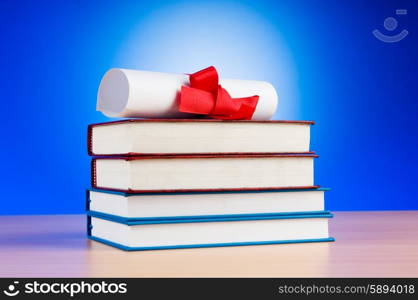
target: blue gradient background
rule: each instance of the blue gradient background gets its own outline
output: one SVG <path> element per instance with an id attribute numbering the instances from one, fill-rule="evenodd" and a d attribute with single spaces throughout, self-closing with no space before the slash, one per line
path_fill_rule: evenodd
<path id="1" fill-rule="evenodd" d="M 89 159 L 86 152 L 86 126 L 90 123 L 108 121 L 106 117 L 95 111 L 96 91 L 102 75 L 111 67 L 122 67 L 169 72 L 192 72 L 210 65 L 217 65 L 222 77 L 268 80 L 276 86 L 281 100 L 275 119 L 304 119 L 317 121 L 312 131 L 312 148 L 321 156 L 316 162 L 316 183 L 333 189 L 327 196 L 327 208 L 333 210 L 363 210 L 418 209 L 418 160 L 416 151 L 418 143 L 418 39 L 418 1 L 289 1 L 183 1 L 175 2 L 153 1 L 91 1 L 0 1 L 1 45 L 0 49 L 2 126 L 1 131 L 1 214 L 81 213 L 84 208 L 84 190 L 89 184 Z M 406 39 L 396 44 L 386 44 L 376 39 L 370 32 L 375 28 L 387 33 L 382 25 L 384 18 L 394 16 L 400 22 L 396 32 L 406 28 L 410 33 Z M 396 8 L 408 9 L 408 16 L 395 16 Z"/>

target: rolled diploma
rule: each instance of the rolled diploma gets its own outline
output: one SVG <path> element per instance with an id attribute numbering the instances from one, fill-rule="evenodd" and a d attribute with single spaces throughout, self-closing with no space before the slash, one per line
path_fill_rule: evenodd
<path id="1" fill-rule="evenodd" d="M 97 103 L 97 110 L 110 117 L 147 118 L 173 118 L 190 117 L 190 114 L 183 113 L 178 111 L 178 104 L 181 87 L 183 85 L 189 85 L 189 76 L 185 74 L 174 74 L 155 72 L 113 68 L 106 72 L 101 81 L 98 92 Z M 247 97 L 255 95 L 259 95 L 259 100 L 255 111 L 252 120 L 267 120 L 272 117 L 276 109 L 278 101 L 277 93 L 274 88 L 270 83 L 262 81 L 243 80 L 233 79 L 220 79 L 220 83 L 228 92 L 234 98 Z"/>

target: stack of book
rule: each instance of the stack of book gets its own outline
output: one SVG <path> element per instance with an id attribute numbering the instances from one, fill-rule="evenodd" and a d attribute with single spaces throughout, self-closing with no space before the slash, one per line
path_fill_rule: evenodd
<path id="1" fill-rule="evenodd" d="M 328 221 L 333 215 L 324 209 L 324 194 L 326 190 L 314 184 L 314 159 L 318 156 L 310 150 L 310 128 L 313 122 L 305 121 L 233 121 L 202 119 L 129 119 L 121 121 L 93 124 L 88 127 L 88 152 L 92 157 L 92 188 L 87 191 L 88 235 L 90 239 L 108 244 L 124 250 L 140 250 L 292 243 L 333 241 L 328 232 Z"/>

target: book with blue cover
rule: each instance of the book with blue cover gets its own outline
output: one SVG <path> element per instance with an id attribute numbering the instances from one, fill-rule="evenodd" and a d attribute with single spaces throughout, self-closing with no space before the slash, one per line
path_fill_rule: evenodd
<path id="1" fill-rule="evenodd" d="M 142 221 L 131 221 L 97 215 L 93 212 L 88 212 L 87 232 L 89 238 L 127 251 L 168 249 L 254 245 L 312 242 L 329 242 L 335 240 L 328 234 L 328 220 L 332 217 L 332 213 L 293 215 L 280 215 L 214 218 L 192 219 L 166 219 Z"/>
<path id="2" fill-rule="evenodd" d="M 92 189 L 87 190 L 86 209 L 94 213 L 98 216 L 111 216 L 126 220 L 178 219 L 185 218 L 245 217 L 255 215 L 300 214 L 324 214 L 324 193 L 330 189 L 322 188 L 302 190 L 298 189 L 282 190 L 281 189 L 261 191 L 200 192 L 147 193 L 129 193 Z"/>

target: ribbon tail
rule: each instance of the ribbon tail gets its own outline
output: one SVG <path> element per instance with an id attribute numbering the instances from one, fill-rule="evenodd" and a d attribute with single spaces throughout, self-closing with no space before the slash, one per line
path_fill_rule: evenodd
<path id="1" fill-rule="evenodd" d="M 228 120 L 251 120 L 255 111 L 258 102 L 259 96 L 254 96 L 250 97 L 242 98 L 237 98 L 231 99 L 236 102 L 240 103 L 239 109 L 233 113 L 229 115 L 223 115 L 213 116 L 214 118 Z"/>
<path id="2" fill-rule="evenodd" d="M 202 90 L 186 86 L 182 86 L 181 90 L 179 106 L 179 111 L 187 113 L 190 113 L 207 115 L 212 111 L 215 104 L 215 99 L 213 95 L 209 92 Z"/>
<path id="3" fill-rule="evenodd" d="M 214 107 L 210 114 L 211 115 L 228 116 L 235 113 L 240 109 L 240 105 L 242 105 L 238 102 L 234 101 L 227 91 L 219 85 L 218 84 L 216 100 Z"/>

